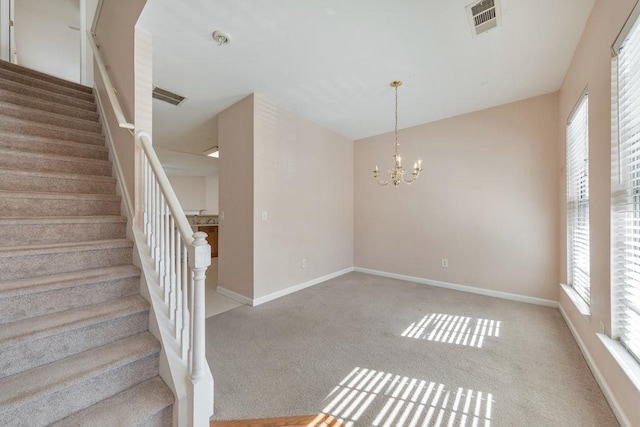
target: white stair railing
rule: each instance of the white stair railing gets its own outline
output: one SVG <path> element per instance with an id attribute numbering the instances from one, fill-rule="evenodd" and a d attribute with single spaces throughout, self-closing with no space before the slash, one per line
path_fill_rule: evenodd
<path id="1" fill-rule="evenodd" d="M 193 232 L 153 148 L 149 133 L 140 131 L 135 134 L 135 141 L 142 154 L 136 175 L 141 178 L 141 191 L 137 191 L 139 203 L 132 204 L 127 194 L 124 198 L 133 227 L 133 232 L 158 329 L 156 336 L 161 342 L 169 373 L 163 372 L 161 363 L 161 375 L 176 395 L 174 414 L 174 426 L 209 426 L 209 418 L 213 413 L 213 379 L 206 360 L 205 346 L 205 271 L 211 263 L 211 248 L 206 240 L 206 232 Z M 89 31 L 88 38 L 93 50 L 98 72 L 96 81 L 101 80 L 107 94 L 108 105 L 102 101 L 96 89 L 96 95 L 101 113 L 109 106 L 114 113 L 119 127 L 133 132 L 134 125 L 126 119 L 93 36 Z M 122 192 L 126 193 L 120 161 L 115 150 L 110 147 Z M 109 125 L 103 115 L 104 126 Z M 136 205 L 136 211 L 132 211 L 131 205 Z"/>
<path id="2" fill-rule="evenodd" d="M 151 137 L 145 132 L 136 132 L 136 139 L 143 151 L 142 162 L 142 178 L 144 190 L 142 200 L 142 229 L 152 258 L 158 285 L 161 289 L 165 306 L 165 316 L 169 319 L 175 343 L 179 349 L 179 357 L 187 367 L 192 385 L 192 407 L 190 412 L 194 418 L 193 425 L 206 425 L 212 408 L 213 398 L 212 381 L 205 354 L 205 271 L 211 263 L 211 248 L 206 239 L 207 235 L 203 232 L 193 233 L 191 228 L 153 148 Z"/>

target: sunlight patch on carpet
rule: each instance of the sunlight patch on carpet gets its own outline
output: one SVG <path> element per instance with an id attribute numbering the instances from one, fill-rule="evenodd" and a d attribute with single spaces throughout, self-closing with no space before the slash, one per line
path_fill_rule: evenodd
<path id="1" fill-rule="evenodd" d="M 414 322 L 402 333 L 402 337 L 412 338 L 444 343 L 482 348 L 486 337 L 500 337 L 501 321 L 438 313 L 433 313 L 425 316 L 418 322 Z"/>
<path id="2" fill-rule="evenodd" d="M 333 416 L 348 427 L 353 427 L 367 410 L 378 411 L 372 426 L 379 427 L 404 426 L 412 427 L 428 425 L 433 426 L 479 426 L 490 427 L 494 401 L 493 394 L 459 387 L 449 387 L 443 384 L 364 368 L 356 367 L 331 392 L 326 399 L 329 403 L 322 412 Z"/>

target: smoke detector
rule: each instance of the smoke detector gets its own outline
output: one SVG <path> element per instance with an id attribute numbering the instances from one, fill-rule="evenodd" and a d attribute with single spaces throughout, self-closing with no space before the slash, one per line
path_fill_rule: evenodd
<path id="1" fill-rule="evenodd" d="M 221 45 L 226 44 L 230 43 L 230 36 L 226 33 L 222 31 L 218 30 L 212 33 L 212 37 L 218 44 L 218 46 L 223 46 Z"/>
<path id="2" fill-rule="evenodd" d="M 475 37 L 497 27 L 500 24 L 501 18 L 498 0 L 481 0 L 471 4 L 466 7 L 467 14 L 472 32 L 473 36 Z"/>

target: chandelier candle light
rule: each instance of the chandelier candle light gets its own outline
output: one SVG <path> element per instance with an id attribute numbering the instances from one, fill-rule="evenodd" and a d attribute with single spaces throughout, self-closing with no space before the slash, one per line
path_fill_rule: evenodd
<path id="1" fill-rule="evenodd" d="M 389 177 L 386 181 L 379 178 L 380 173 L 377 164 L 376 166 L 373 175 L 379 185 L 386 186 L 391 181 L 396 188 L 402 182 L 410 184 L 417 180 L 420 173 L 423 169 L 421 165 L 421 160 L 419 160 L 415 163 L 411 178 L 407 179 L 404 178 L 405 172 L 404 168 L 401 165 L 401 157 L 398 152 L 399 143 L 398 142 L 398 88 L 402 83 L 402 81 L 394 81 L 389 84 L 395 89 L 395 142 L 394 165 L 394 169 L 386 171 Z"/>

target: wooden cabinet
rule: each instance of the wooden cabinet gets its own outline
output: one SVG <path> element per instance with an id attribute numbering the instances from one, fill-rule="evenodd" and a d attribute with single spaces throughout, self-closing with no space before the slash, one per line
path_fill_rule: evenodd
<path id="1" fill-rule="evenodd" d="M 201 231 L 207 233 L 207 241 L 211 248 L 211 257 L 218 257 L 218 226 L 198 226 L 198 231 Z"/>

